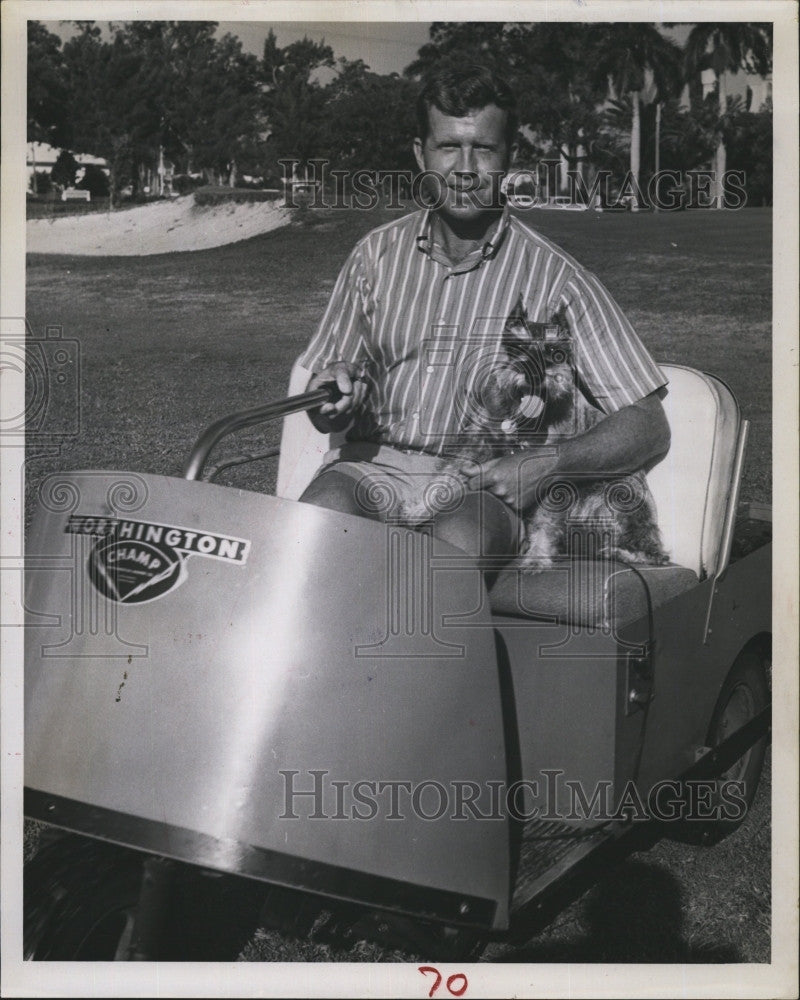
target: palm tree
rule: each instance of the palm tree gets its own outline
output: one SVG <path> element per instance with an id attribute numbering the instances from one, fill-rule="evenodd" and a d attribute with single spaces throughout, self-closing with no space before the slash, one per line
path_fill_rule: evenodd
<path id="1" fill-rule="evenodd" d="M 728 109 L 726 72 L 736 74 L 741 68 L 765 76 L 772 69 L 772 46 L 771 25 L 746 23 L 728 22 L 724 23 L 701 23 L 692 28 L 686 41 L 685 58 L 688 76 L 694 76 L 704 69 L 712 69 L 716 79 L 719 113 L 718 139 L 714 162 L 715 182 L 715 207 L 720 208 L 724 207 L 724 178 L 727 154 L 724 131 Z"/>
<path id="2" fill-rule="evenodd" d="M 654 25 L 643 23 L 598 25 L 595 40 L 596 53 L 595 72 L 597 78 L 607 80 L 610 88 L 619 98 L 629 96 L 632 108 L 630 150 L 630 171 L 633 181 L 633 211 L 638 209 L 638 187 L 640 168 L 641 126 L 641 106 L 644 92 L 650 80 L 655 90 L 656 100 L 660 102 L 673 94 L 680 81 L 681 53 L 677 45 L 661 34 Z"/>

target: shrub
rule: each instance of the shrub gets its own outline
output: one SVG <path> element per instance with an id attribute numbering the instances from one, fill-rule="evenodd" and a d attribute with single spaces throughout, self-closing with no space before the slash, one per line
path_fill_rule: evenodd
<path id="1" fill-rule="evenodd" d="M 745 185 L 748 205 L 755 206 L 772 205 L 773 199 L 772 170 L 773 166 L 772 154 L 773 131 L 771 110 L 766 109 L 756 113 L 743 113 L 736 122 L 736 128 L 728 143 L 727 170 L 742 170 L 745 175 Z"/>
<path id="2" fill-rule="evenodd" d="M 79 165 L 73 155 L 66 150 L 62 150 L 59 155 L 51 171 L 50 178 L 52 182 L 62 188 L 72 187 L 75 183 L 76 175 L 79 168 Z"/>
<path id="3" fill-rule="evenodd" d="M 206 186 L 195 191 L 194 200 L 197 205 L 206 206 L 222 204 L 227 202 L 242 203 L 264 202 L 279 200 L 282 196 L 282 192 L 254 189 L 231 188 L 212 186 Z"/>
<path id="4" fill-rule="evenodd" d="M 97 165 L 90 164 L 85 167 L 84 175 L 81 181 L 77 184 L 77 188 L 83 190 L 88 190 L 91 194 L 93 198 L 100 197 L 107 197 L 109 194 L 109 180 L 105 172 Z"/>
<path id="5" fill-rule="evenodd" d="M 177 174 L 173 176 L 172 187 L 175 192 L 180 195 L 188 194 L 203 186 L 205 182 L 203 177 L 193 177 L 187 174 Z"/>
<path id="6" fill-rule="evenodd" d="M 33 194 L 48 194 L 52 189 L 51 175 L 44 171 L 35 171 L 30 180 L 30 189 Z"/>

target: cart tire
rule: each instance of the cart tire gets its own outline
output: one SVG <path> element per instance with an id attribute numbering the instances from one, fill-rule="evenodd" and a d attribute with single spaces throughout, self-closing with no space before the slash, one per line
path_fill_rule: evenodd
<path id="1" fill-rule="evenodd" d="M 44 846 L 26 866 L 24 873 L 24 911 L 23 930 L 24 956 L 26 960 L 77 960 L 92 961 L 113 960 L 123 956 L 133 923 L 133 916 L 139 897 L 143 859 L 141 854 L 109 844 L 69 834 Z"/>
<path id="2" fill-rule="evenodd" d="M 760 649 L 749 649 L 740 654 L 730 671 L 721 690 L 712 717 L 707 736 L 707 746 L 715 747 L 770 704 L 770 692 L 768 683 L 769 657 Z M 715 820 L 691 823 L 701 843 L 708 846 L 715 844 L 741 826 L 749 812 L 755 798 L 764 761 L 768 739 L 766 734 L 723 774 L 723 780 L 742 782 L 741 797 L 746 807 L 736 818 L 720 818 Z"/>
<path id="3" fill-rule="evenodd" d="M 76 835 L 66 835 L 44 846 L 24 868 L 24 955 L 27 960 L 127 961 L 142 887 L 144 863 L 149 855 Z M 245 878 L 208 871 L 188 864 L 174 862 L 174 872 L 165 899 L 153 959 L 164 961 L 233 961 L 258 925 L 257 919 L 266 890 L 262 884 Z"/>

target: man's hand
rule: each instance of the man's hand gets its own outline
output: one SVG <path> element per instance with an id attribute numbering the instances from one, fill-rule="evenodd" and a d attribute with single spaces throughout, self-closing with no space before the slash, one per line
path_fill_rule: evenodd
<path id="1" fill-rule="evenodd" d="M 518 452 L 464 470 L 470 489 L 492 492 L 518 511 L 526 510 L 536 500 L 540 482 L 551 474 L 562 478 L 593 476 L 600 478 L 633 472 L 668 450 L 671 432 L 657 391 L 642 399 L 611 414 L 582 434 L 559 442 L 557 449 L 547 445 Z"/>
<path id="2" fill-rule="evenodd" d="M 368 387 L 361 367 L 350 362 L 338 361 L 329 365 L 320 372 L 312 376 L 307 387 L 307 392 L 328 385 L 336 385 L 341 393 L 341 397 L 335 402 L 324 403 L 318 408 L 308 411 L 308 415 L 317 430 L 326 433 L 342 430 L 349 425 L 354 415 L 362 406 L 367 395 Z"/>
<path id="3" fill-rule="evenodd" d="M 539 483 L 555 469 L 558 458 L 556 448 L 548 448 L 545 452 L 535 449 L 513 453 L 464 470 L 468 475 L 468 487 L 472 490 L 485 490 L 492 493 L 504 501 L 516 511 L 522 511 L 530 507 L 536 498 Z"/>

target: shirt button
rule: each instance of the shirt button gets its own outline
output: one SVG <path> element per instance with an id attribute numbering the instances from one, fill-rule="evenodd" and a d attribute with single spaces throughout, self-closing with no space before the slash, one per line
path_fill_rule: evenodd
<path id="1" fill-rule="evenodd" d="M 419 415 L 418 411 L 416 411 L 412 413 L 412 417 L 415 419 L 419 419 Z"/>
<path id="2" fill-rule="evenodd" d="M 430 374 L 431 373 L 433 373 L 434 369 L 434 365 L 428 365 L 426 369 L 426 372 Z"/>

